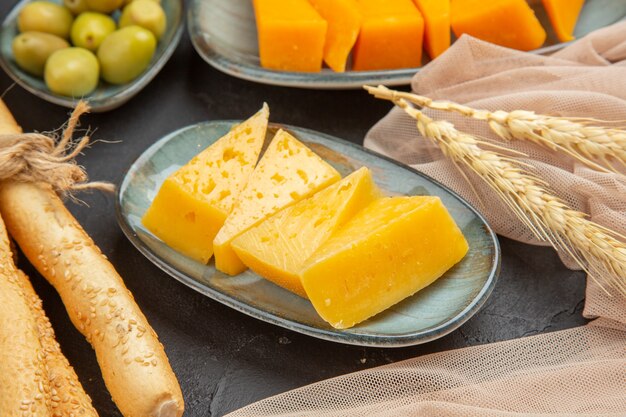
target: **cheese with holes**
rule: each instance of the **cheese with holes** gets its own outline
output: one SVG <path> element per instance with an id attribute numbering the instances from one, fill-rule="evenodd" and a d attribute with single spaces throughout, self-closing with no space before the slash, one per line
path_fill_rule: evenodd
<path id="1" fill-rule="evenodd" d="M 584 0 L 543 0 L 543 4 L 548 15 L 553 28 L 558 38 L 562 42 L 567 42 L 575 39 L 573 33 L 580 13 L 584 3 Z"/>
<path id="2" fill-rule="evenodd" d="M 431 58 L 433 59 L 440 55 L 450 47 L 451 40 L 450 13 L 450 0 L 413 0 L 423 16 L 425 24 L 424 33 L 424 47 Z"/>
<path id="3" fill-rule="evenodd" d="M 324 45 L 327 28 L 327 23 L 306 0 L 253 0 L 257 26 L 259 53 L 261 65 L 266 68 L 284 71 L 317 72 L 321 71 Z"/>
<path id="4" fill-rule="evenodd" d="M 336 170 L 287 132 L 279 130 L 265 152 L 240 195 L 233 210 L 214 240 L 216 269 L 233 276 L 247 269 L 231 246 L 231 242 L 242 233 L 255 226 L 270 216 L 284 208 L 312 195 L 319 190 L 339 180 L 340 176 Z"/>
<path id="5" fill-rule="evenodd" d="M 166 179 L 142 220 L 145 227 L 174 249 L 202 263 L 207 263 L 213 253 L 213 240 L 233 207 L 234 202 L 245 185 L 256 164 L 265 139 L 269 113 L 269 108 L 265 105 L 257 114 L 237 126 Z"/>
<path id="6" fill-rule="evenodd" d="M 451 5 L 451 25 L 457 38 L 464 34 L 468 34 L 482 40 L 506 47 L 527 51 L 539 48 L 544 42 L 546 38 L 546 33 L 532 9 L 525 0 L 492 0 L 487 2 L 483 0 L 452 0 Z"/>
<path id="7" fill-rule="evenodd" d="M 338 229 L 357 213 L 382 195 L 373 180 L 369 169 L 363 167 L 340 181 L 318 192 L 312 196 L 281 211 L 239 236 L 233 241 L 232 246 L 245 265 L 263 277 L 301 296 L 307 298 L 298 274 L 306 259 Z"/>
<path id="8" fill-rule="evenodd" d="M 301 271 L 302 284 L 313 305 L 322 318 L 336 328 L 348 328 L 373 316 L 429 285 L 462 259 L 468 250 L 468 245 L 462 233 L 438 197 L 413 196 L 378 199 L 361 211 L 318 249 L 306 262 Z"/>
<path id="9" fill-rule="evenodd" d="M 324 48 L 324 60 L 331 69 L 337 72 L 344 72 L 346 68 L 346 63 L 350 52 L 356 41 L 359 32 L 361 21 L 361 17 L 356 0 L 308 0 L 327 22 L 328 26 Z"/>
<path id="10" fill-rule="evenodd" d="M 411 0 L 357 0 L 362 18 L 360 33 L 353 51 L 353 70 L 370 70 L 393 69 L 409 67 L 419 67 L 421 63 L 424 22 L 419 11 Z"/>

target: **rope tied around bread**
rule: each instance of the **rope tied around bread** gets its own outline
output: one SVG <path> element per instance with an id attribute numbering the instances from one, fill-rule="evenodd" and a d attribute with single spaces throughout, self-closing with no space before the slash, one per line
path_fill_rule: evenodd
<path id="1" fill-rule="evenodd" d="M 50 184 L 57 194 L 71 197 L 74 192 L 89 190 L 98 190 L 106 192 L 114 192 L 115 188 L 113 184 L 106 182 L 90 182 L 84 168 L 76 163 L 75 157 L 83 151 L 90 143 L 90 137 L 86 135 L 77 140 L 73 140 L 75 129 L 78 124 L 80 116 L 90 111 L 87 102 L 79 101 L 66 124 L 59 139 L 56 134 L 28 133 L 5 134 L 0 136 L 0 181 L 9 179 L 21 182 L 42 182 Z"/>

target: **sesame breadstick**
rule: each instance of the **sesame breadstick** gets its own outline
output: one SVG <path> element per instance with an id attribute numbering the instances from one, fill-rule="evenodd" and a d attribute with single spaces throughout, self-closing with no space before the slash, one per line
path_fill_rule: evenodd
<path id="1" fill-rule="evenodd" d="M 10 232 L 28 259 L 59 293 L 74 325 L 87 339 L 94 349 L 106 385 L 115 403 L 125 417 L 180 417 L 184 408 L 181 390 L 161 344 L 117 272 L 70 213 L 49 185 L 5 181 L 0 184 L 0 210 Z M 0 133 L 18 133 L 20 129 L 9 114 L 2 114 L 7 108 L 0 105 L 0 129 Z"/>
<path id="2" fill-rule="evenodd" d="M 98 415 L 91 403 L 91 399 L 85 392 L 74 370 L 70 365 L 67 359 L 63 354 L 57 341 L 51 324 L 43 309 L 41 300 L 35 292 L 28 278 L 22 271 L 17 270 L 17 280 L 28 302 L 37 322 L 38 332 L 44 353 L 44 360 L 47 367 L 50 386 L 50 409 L 53 417 L 68 417 L 72 415 L 83 417 L 97 417 Z"/>
<path id="3" fill-rule="evenodd" d="M 0 416 L 5 417 L 50 417 L 49 406 L 50 389 L 47 370 L 44 358 L 45 354 L 39 338 L 37 323 L 18 280 L 18 271 L 14 264 L 7 234 L 4 224 L 0 218 Z"/>

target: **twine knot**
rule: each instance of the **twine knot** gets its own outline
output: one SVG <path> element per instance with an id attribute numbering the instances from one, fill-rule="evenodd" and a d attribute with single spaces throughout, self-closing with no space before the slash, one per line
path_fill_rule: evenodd
<path id="1" fill-rule="evenodd" d="M 59 195 L 72 195 L 74 191 L 91 190 L 99 190 L 112 193 L 115 189 L 113 184 L 105 182 L 89 182 L 88 177 L 83 167 L 79 166 L 74 159 L 83 149 L 89 145 L 90 138 L 86 135 L 74 142 L 73 138 L 74 132 L 79 120 L 80 116 L 89 111 L 89 105 L 81 100 L 74 109 L 57 143 L 57 136 L 38 133 L 21 133 L 0 135 L 0 181 L 9 179 L 22 182 L 44 182 L 50 184 Z"/>

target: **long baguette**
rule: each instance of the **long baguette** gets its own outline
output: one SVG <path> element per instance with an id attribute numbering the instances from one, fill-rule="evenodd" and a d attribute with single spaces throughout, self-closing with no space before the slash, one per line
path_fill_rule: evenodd
<path id="1" fill-rule="evenodd" d="M 11 417 L 50 416 L 48 400 L 50 396 L 50 389 L 47 369 L 44 359 L 45 353 L 40 342 L 36 320 L 29 307 L 28 302 L 18 281 L 18 271 L 14 264 L 7 234 L 4 224 L 0 218 L 0 417 Z"/>
<path id="2" fill-rule="evenodd" d="M 178 417 L 182 415 L 184 408 L 181 390 L 160 342 L 119 275 L 49 186 L 43 184 L 21 183 L 6 181 L 0 184 L 0 210 L 10 232 L 28 259 L 59 293 L 73 323 L 93 346 L 105 383 L 114 401 L 125 417 Z M 19 128 L 10 115 L 4 106 L 0 106 L 0 133 L 19 133 Z"/>
<path id="3" fill-rule="evenodd" d="M 17 270 L 17 280 L 29 304 L 31 311 L 35 318 L 38 329 L 38 333 L 44 354 L 44 360 L 47 367 L 50 390 L 50 409 L 53 417 L 68 417 L 73 415 L 83 417 L 97 417 L 98 415 L 92 405 L 90 397 L 86 394 L 75 372 L 62 352 L 59 344 L 56 340 L 53 328 L 42 307 L 42 302 L 34 290 L 28 278 L 22 271 Z"/>

